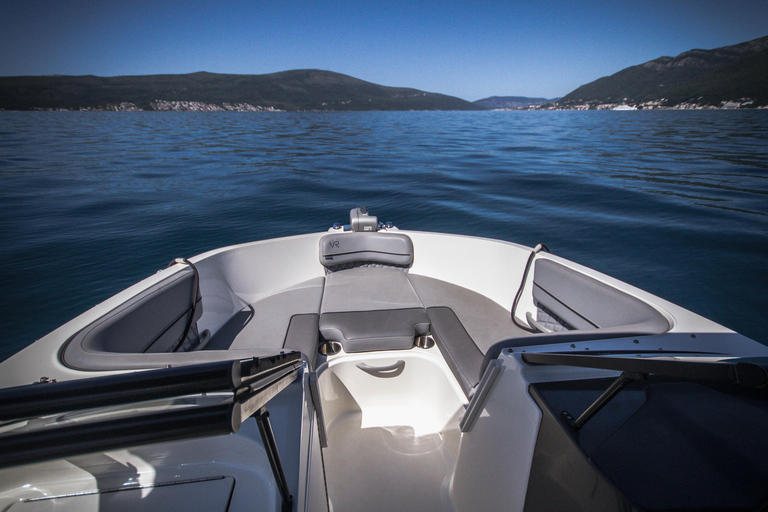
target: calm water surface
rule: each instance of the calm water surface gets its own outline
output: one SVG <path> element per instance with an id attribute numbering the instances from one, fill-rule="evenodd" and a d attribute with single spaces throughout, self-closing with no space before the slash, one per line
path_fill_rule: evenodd
<path id="1" fill-rule="evenodd" d="M 71 318 L 166 265 L 174 257 L 191 256 L 219 246 L 328 228 L 335 221 L 346 222 L 351 207 L 365 204 L 382 220 L 392 220 L 401 228 L 481 235 L 533 245 L 543 241 L 556 253 L 650 291 L 767 344 L 768 337 L 768 111 L 636 112 L 168 113 L 0 113 L 0 313 L 4 334 L 0 342 L 0 361 Z"/>

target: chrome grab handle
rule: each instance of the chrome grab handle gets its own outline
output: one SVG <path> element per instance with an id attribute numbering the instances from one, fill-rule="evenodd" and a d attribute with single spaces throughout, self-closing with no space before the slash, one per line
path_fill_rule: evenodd
<path id="1" fill-rule="evenodd" d="M 534 319 L 531 312 L 526 312 L 526 319 L 529 325 L 534 328 L 540 332 L 545 333 L 552 333 L 553 331 L 544 326 Z"/>

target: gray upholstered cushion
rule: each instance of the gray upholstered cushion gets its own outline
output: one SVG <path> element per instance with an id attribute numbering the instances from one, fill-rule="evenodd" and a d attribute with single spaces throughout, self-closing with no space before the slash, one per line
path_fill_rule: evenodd
<path id="1" fill-rule="evenodd" d="M 270 295 L 261 300 L 252 303 L 253 314 L 250 320 L 235 337 L 230 346 L 230 350 L 246 350 L 256 347 L 267 349 L 277 354 L 283 346 L 292 316 L 299 314 L 318 314 L 323 290 L 324 278 L 319 277 L 295 285 L 278 293 Z M 214 333 L 214 338 L 219 334 Z"/>
<path id="2" fill-rule="evenodd" d="M 336 267 L 359 262 L 369 262 L 404 267 L 409 267 L 413 261 L 413 245 L 411 240 L 406 234 L 392 233 L 380 233 L 335 233 L 324 236 L 320 241 L 320 262 L 325 266 L 332 269 Z"/>
<path id="3" fill-rule="evenodd" d="M 665 332 L 671 327 L 664 316 L 648 304 L 626 293 L 562 265 L 546 259 L 538 259 L 535 264 L 533 296 L 536 302 L 577 330 L 605 329 L 616 328 L 637 333 L 654 334 Z"/>
<path id="4" fill-rule="evenodd" d="M 423 308 L 411 308 L 407 309 L 398 309 L 328 313 L 321 314 L 319 328 L 325 339 L 340 342 L 346 352 L 407 349 L 412 348 L 415 336 L 429 333 L 430 327 L 429 318 Z"/>
<path id="5" fill-rule="evenodd" d="M 194 293 L 198 298 L 193 321 L 198 321 L 203 312 L 199 291 L 193 291 L 194 275 L 191 271 L 181 271 L 134 297 L 80 331 L 69 345 L 86 352 L 99 353 L 126 353 L 130 354 L 171 352 L 179 345 L 189 319 Z"/>
<path id="6" fill-rule="evenodd" d="M 429 319 L 405 272 L 395 268 L 361 267 L 327 274 L 322 301 L 319 327 L 323 338 L 340 342 L 346 352 L 378 350 L 407 349 L 411 347 L 415 336 L 429 332 Z"/>
<path id="7" fill-rule="evenodd" d="M 512 323 L 510 311 L 487 297 L 468 289 L 440 280 L 419 275 L 409 274 L 409 278 L 419 298 L 426 308 L 435 307 L 449 307 L 458 318 L 466 332 L 480 351 L 484 353 L 495 343 L 500 340 L 529 334 Z"/>
<path id="8" fill-rule="evenodd" d="M 559 332 L 569 330 L 568 324 L 546 308 L 539 304 L 537 307 L 537 314 L 536 321 L 550 332 Z"/>
<path id="9" fill-rule="evenodd" d="M 400 270 L 392 268 L 380 268 L 361 267 L 332 273 L 327 275 L 321 306 L 321 313 L 327 313 L 357 311 L 368 311 L 392 309 L 422 308 L 422 304 L 413 288 L 406 274 Z"/>

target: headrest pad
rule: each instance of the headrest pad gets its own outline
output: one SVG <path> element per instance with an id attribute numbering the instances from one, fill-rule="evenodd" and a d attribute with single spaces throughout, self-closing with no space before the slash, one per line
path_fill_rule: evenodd
<path id="1" fill-rule="evenodd" d="M 367 262 L 404 267 L 409 267 L 413 261 L 413 243 L 407 235 L 398 233 L 377 233 L 349 232 L 345 233 L 335 233 L 324 236 L 320 241 L 320 262 L 327 267 L 333 267 L 350 263 Z"/>

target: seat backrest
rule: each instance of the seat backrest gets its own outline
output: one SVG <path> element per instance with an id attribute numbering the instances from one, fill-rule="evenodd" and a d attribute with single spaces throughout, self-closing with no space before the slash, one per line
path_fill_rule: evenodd
<path id="1" fill-rule="evenodd" d="M 564 320 L 576 330 L 584 330 L 614 328 L 625 328 L 633 331 L 654 334 L 666 332 L 670 327 L 665 317 L 650 305 L 617 289 L 548 259 L 538 259 L 535 265 L 533 296 L 537 305 L 542 306 Z"/>
<path id="2" fill-rule="evenodd" d="M 380 233 L 348 232 L 346 233 L 334 233 L 324 236 L 320 241 L 320 262 L 331 272 L 365 264 L 371 264 L 407 268 L 413 264 L 414 252 L 412 240 L 406 234 L 396 233 Z"/>
<path id="3" fill-rule="evenodd" d="M 94 357 L 104 353 L 125 354 L 146 354 L 169 353 L 177 349 L 182 341 L 192 308 L 191 299 L 196 282 L 192 271 L 184 270 L 145 290 L 87 326 L 77 333 L 68 344 L 64 356 L 75 357 L 75 352 Z M 203 312 L 202 301 L 199 286 L 196 291 L 197 299 L 192 326 L 199 320 Z M 196 333 L 196 328 L 189 331 Z"/>

